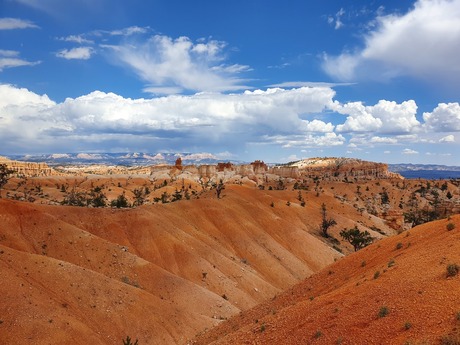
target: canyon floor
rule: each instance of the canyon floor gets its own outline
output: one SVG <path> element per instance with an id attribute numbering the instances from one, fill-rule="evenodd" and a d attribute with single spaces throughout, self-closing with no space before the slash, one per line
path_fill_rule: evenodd
<path id="1" fill-rule="evenodd" d="M 0 333 L 3 342 L 14 344 L 119 344 L 129 336 L 140 344 L 315 344 L 437 344 L 444 337 L 456 337 L 460 316 L 460 281 L 457 275 L 446 277 L 447 264 L 460 264 L 460 217 L 449 213 L 456 208 L 446 204 L 450 192 L 454 204 L 459 198 L 458 186 L 452 181 L 430 181 L 389 179 L 354 182 L 322 181 L 299 186 L 292 179 L 280 188 L 278 181 L 262 186 L 248 180 L 225 184 L 220 197 L 216 197 L 216 188 L 179 178 L 174 181 L 127 175 L 96 176 L 55 176 L 8 180 L 0 200 Z M 70 198 L 103 191 L 108 203 L 123 195 L 131 205 L 137 201 L 135 191 L 147 190 L 140 206 L 126 208 L 61 205 Z M 444 219 L 414 227 L 404 222 L 404 212 L 431 205 L 434 199 Z M 357 252 L 338 233 L 356 226 L 374 236 L 373 244 Z M 328 217 L 336 221 L 327 239 L 319 232 L 322 205 L 326 206 Z M 177 190 L 190 192 L 177 197 Z"/>

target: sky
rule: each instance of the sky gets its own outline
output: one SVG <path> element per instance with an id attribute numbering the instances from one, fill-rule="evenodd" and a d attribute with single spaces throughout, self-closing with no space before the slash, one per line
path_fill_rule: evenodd
<path id="1" fill-rule="evenodd" d="M 227 1 L 205 0 L 0 0 L 0 155 L 88 152 L 173 152 L 210 153 L 222 160 L 285 162 L 312 157 L 349 157 L 388 163 L 460 165 L 460 0 L 324 0 L 320 1 L 238 0 Z"/>

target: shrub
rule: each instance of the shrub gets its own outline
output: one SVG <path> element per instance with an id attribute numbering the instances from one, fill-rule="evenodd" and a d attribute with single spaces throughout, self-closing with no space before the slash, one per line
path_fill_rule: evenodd
<path id="1" fill-rule="evenodd" d="M 405 330 L 409 330 L 412 326 L 413 325 L 409 322 L 405 322 L 404 327 Z"/>
<path id="2" fill-rule="evenodd" d="M 321 337 L 322 335 L 322 334 L 321 330 L 317 330 L 315 333 L 314 338 L 317 339 Z"/>
<path id="3" fill-rule="evenodd" d="M 127 340 L 123 339 L 123 345 L 138 345 L 138 340 L 137 338 L 133 344 L 131 341 L 131 339 L 128 335 L 126 339 Z"/>
<path id="4" fill-rule="evenodd" d="M 395 260 L 394 259 L 390 259 L 390 262 L 389 260 L 387 267 L 388 265 L 388 269 L 389 268 L 395 265 Z"/>
<path id="5" fill-rule="evenodd" d="M 389 313 L 389 308 L 385 306 L 383 306 L 379 309 L 378 316 L 380 318 L 386 317 Z"/>
<path id="6" fill-rule="evenodd" d="M 403 246 L 404 245 L 400 242 L 398 242 L 396 246 L 396 250 L 397 248 L 398 250 L 402 248 Z"/>
<path id="7" fill-rule="evenodd" d="M 453 223 L 449 223 L 446 225 L 446 229 L 449 231 L 453 230 L 454 228 L 455 230 L 455 224 Z"/>
<path id="8" fill-rule="evenodd" d="M 376 271 L 374 274 L 374 279 L 377 279 L 380 275 L 380 271 Z"/>
<path id="9" fill-rule="evenodd" d="M 458 275 L 460 268 L 457 264 L 449 264 L 446 269 L 447 273 L 447 277 L 452 277 Z"/>
<path id="10" fill-rule="evenodd" d="M 327 217 L 327 210 L 326 205 L 322 202 L 321 209 L 322 221 L 320 225 L 320 231 L 323 237 L 328 238 L 329 238 L 329 234 L 328 232 L 329 228 L 336 225 L 337 223 L 334 219 L 330 218 Z M 317 193 L 317 196 L 319 196 L 319 193 Z"/>
<path id="11" fill-rule="evenodd" d="M 460 334 L 456 333 L 458 334 L 452 334 L 446 335 L 441 338 L 441 345 L 460 345 Z"/>
<path id="12" fill-rule="evenodd" d="M 126 197 L 124 192 L 118 196 L 116 200 L 112 200 L 111 202 L 111 206 L 113 207 L 120 208 L 126 208 L 130 206 L 128 201 Z"/>
<path id="13" fill-rule="evenodd" d="M 345 229 L 340 232 L 340 236 L 345 240 L 346 240 L 353 246 L 355 251 L 357 251 L 362 248 L 363 248 L 372 243 L 373 239 L 368 231 L 361 232 L 356 225 L 353 229 Z"/>

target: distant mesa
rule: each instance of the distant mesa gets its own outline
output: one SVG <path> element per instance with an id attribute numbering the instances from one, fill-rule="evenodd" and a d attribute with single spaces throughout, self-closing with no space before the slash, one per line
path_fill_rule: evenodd
<path id="1" fill-rule="evenodd" d="M 50 167 L 45 163 L 27 162 L 17 161 L 11 160 L 5 157 L 0 157 L 0 164 L 6 164 L 8 168 L 14 171 L 17 175 L 24 176 L 32 177 L 45 176 L 55 176 L 60 174 L 57 171 Z"/>
<path id="2" fill-rule="evenodd" d="M 320 178 L 332 181 L 381 179 L 392 178 L 403 178 L 400 174 L 388 171 L 388 164 L 365 161 L 357 159 L 328 157 L 324 158 L 310 158 L 279 165 L 270 165 L 260 160 L 247 164 L 236 162 L 224 162 L 213 160 L 210 154 L 160 154 L 152 155 L 135 153 L 122 155 L 78 153 L 79 154 L 53 154 L 45 156 L 26 157 L 35 160 L 42 157 L 43 162 L 12 160 L 5 157 L 0 157 L 0 163 L 5 163 L 20 176 L 43 176 L 99 174 L 130 174 L 155 175 L 159 173 L 171 175 L 177 175 L 178 171 L 202 177 L 228 179 L 237 175 L 248 178 L 256 182 L 261 179 L 290 178 L 294 179 L 305 178 Z"/>

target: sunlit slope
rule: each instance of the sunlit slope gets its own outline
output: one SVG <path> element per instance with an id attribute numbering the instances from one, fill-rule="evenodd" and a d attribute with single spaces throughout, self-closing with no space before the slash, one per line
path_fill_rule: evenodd
<path id="1" fill-rule="evenodd" d="M 84 344 L 90 341 L 95 344 L 113 344 L 127 335 L 139 338 L 141 344 L 181 344 L 202 330 L 211 327 L 232 315 L 259 303 L 333 262 L 340 254 L 331 248 L 316 235 L 311 234 L 311 223 L 316 222 L 319 215 L 309 216 L 308 210 L 297 204 L 281 206 L 287 196 L 280 192 L 274 199 L 273 195 L 242 186 L 230 186 L 219 201 L 213 193 L 204 194 L 198 199 L 160 205 L 151 205 L 125 210 L 42 205 L 4 200 L 0 200 L 0 235 L 2 278 L 0 293 L 1 330 L 5 341 L 37 344 L 60 343 Z M 271 208 L 270 203 L 273 199 L 279 205 Z"/>
<path id="2" fill-rule="evenodd" d="M 443 338 L 446 344 L 457 344 L 459 340 L 460 314 L 460 276 L 449 276 L 447 266 L 460 264 L 460 215 L 448 220 L 441 220 L 419 226 L 405 233 L 381 241 L 344 258 L 269 301 L 230 319 L 215 329 L 200 336 L 195 344 L 385 344 L 438 344 Z"/>

